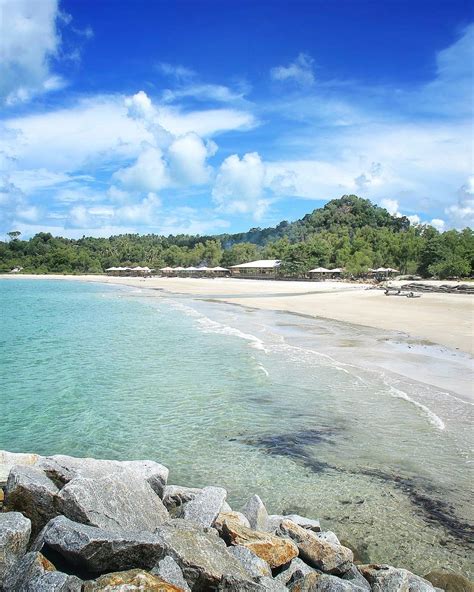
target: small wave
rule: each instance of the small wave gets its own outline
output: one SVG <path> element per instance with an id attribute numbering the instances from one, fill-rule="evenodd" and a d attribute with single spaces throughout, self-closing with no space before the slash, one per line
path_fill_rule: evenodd
<path id="1" fill-rule="evenodd" d="M 203 332 L 215 333 L 223 335 L 238 337 L 249 342 L 250 347 L 268 353 L 268 351 L 261 340 L 257 337 L 251 334 L 245 333 L 233 327 L 228 326 L 216 321 L 211 320 L 207 317 L 203 316 L 197 319 L 197 322 Z"/>
<path id="2" fill-rule="evenodd" d="M 406 393 L 395 387 L 391 385 L 387 385 L 390 389 L 392 397 L 401 399 L 405 400 L 410 403 L 417 407 L 425 413 L 428 418 L 428 421 L 435 427 L 440 430 L 444 430 L 446 426 L 442 419 L 438 416 L 430 409 L 425 405 L 417 401 L 412 398 Z"/>
<path id="3" fill-rule="evenodd" d="M 264 373 L 267 377 L 269 377 L 269 373 L 265 367 L 264 368 L 263 364 L 259 363 L 258 365 L 258 369 Z"/>

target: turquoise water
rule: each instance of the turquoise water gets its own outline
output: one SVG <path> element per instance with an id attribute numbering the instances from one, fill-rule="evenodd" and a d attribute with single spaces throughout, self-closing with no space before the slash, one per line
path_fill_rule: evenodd
<path id="1" fill-rule="evenodd" d="M 373 561 L 392 562 L 422 573 L 439 565 L 470 574 L 467 532 L 470 508 L 470 434 L 471 406 L 448 393 L 392 375 L 357 366 L 353 359 L 335 360 L 326 347 L 329 342 L 369 338 L 363 330 L 280 314 L 256 312 L 140 290 L 77 282 L 20 279 L 0 282 L 0 400 L 1 412 L 0 449 L 123 459 L 151 458 L 171 467 L 170 482 L 198 486 L 214 483 L 228 488 L 230 503 L 237 508 L 255 491 L 265 500 L 271 512 L 294 511 L 318 518 Z"/>

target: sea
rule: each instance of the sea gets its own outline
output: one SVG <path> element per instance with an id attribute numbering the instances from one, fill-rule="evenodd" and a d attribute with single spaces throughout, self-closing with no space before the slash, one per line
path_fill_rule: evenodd
<path id="1" fill-rule="evenodd" d="M 473 383 L 472 359 L 469 355 L 374 329 L 277 312 L 270 312 L 153 290 L 75 281 L 12 279 L 0 281 L 0 450 L 118 459 L 152 459 L 170 467 L 170 483 L 191 486 L 218 485 L 227 488 L 229 505 L 238 510 L 253 493 L 260 495 L 270 513 L 296 513 L 321 520 L 323 529 L 335 531 L 341 540 L 354 549 L 360 562 L 381 562 L 404 567 L 421 575 L 440 567 L 473 577 L 472 548 L 473 418 L 473 404 L 455 385 Z M 430 377 L 429 367 L 443 377 L 436 387 Z"/>

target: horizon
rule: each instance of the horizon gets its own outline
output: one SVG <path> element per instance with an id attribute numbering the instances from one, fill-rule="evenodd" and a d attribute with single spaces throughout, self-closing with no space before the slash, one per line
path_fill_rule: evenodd
<path id="1" fill-rule="evenodd" d="M 474 177 L 472 173 L 472 148 L 474 16 L 469 2 L 461 1 L 416 2 L 388 1 L 377 5 L 361 0 L 352 3 L 312 2 L 192 2 L 107 2 L 35 0 L 0 0 L 5 26 L 0 43 L 2 54 L 0 69 L 1 137 L 0 236 L 18 229 L 26 239 L 41 231 L 68 238 L 124 234 L 193 235 L 235 234 L 256 227 L 273 227 L 283 220 L 293 221 L 343 194 L 355 194 L 413 222 L 430 224 L 439 230 L 474 226 Z"/>

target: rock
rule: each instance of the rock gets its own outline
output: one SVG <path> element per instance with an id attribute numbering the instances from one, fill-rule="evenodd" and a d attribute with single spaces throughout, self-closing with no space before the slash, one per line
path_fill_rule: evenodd
<path id="1" fill-rule="evenodd" d="M 3 590 L 6 592 L 25 592 L 33 589 L 29 587 L 30 583 L 44 575 L 47 572 L 54 572 L 55 568 L 53 564 L 44 557 L 41 553 L 35 552 L 30 552 L 25 555 L 6 572 L 3 583 Z"/>
<path id="2" fill-rule="evenodd" d="M 287 592 L 287 589 L 285 585 L 273 578 L 267 576 L 261 577 L 258 581 L 259 584 L 263 586 L 266 592 Z"/>
<path id="3" fill-rule="evenodd" d="M 158 495 L 153 490 L 146 480 L 135 478 L 135 474 L 124 471 L 118 474 L 110 473 L 102 477 L 89 478 L 85 477 L 76 477 L 63 487 L 58 496 L 58 502 L 62 514 L 74 521 L 110 530 L 121 529 L 153 532 L 169 517 L 167 511 Z"/>
<path id="4" fill-rule="evenodd" d="M 81 592 L 83 583 L 78 577 L 55 571 L 47 572 L 42 575 L 30 581 L 25 588 L 21 588 L 22 592 Z"/>
<path id="5" fill-rule="evenodd" d="M 30 466 L 35 464 L 39 458 L 37 454 L 23 453 L 16 453 L 0 450 L 0 487 L 4 487 L 6 485 L 11 468 L 15 465 Z"/>
<path id="6" fill-rule="evenodd" d="M 41 469 L 31 466 L 14 466 L 11 470 L 8 479 L 5 492 L 5 498 L 4 509 L 7 511 L 18 511 L 31 520 L 31 528 L 33 536 L 37 534 L 49 520 L 58 515 L 56 505 L 58 490 L 56 486 Z"/>
<path id="7" fill-rule="evenodd" d="M 443 570 L 433 570 L 423 577 L 435 587 L 441 588 L 447 592 L 474 592 L 474 583 L 465 578 L 464 576 Z"/>
<path id="8" fill-rule="evenodd" d="M 239 524 L 234 521 L 225 520 L 222 527 L 222 536 L 230 545 L 240 545 L 248 548 L 253 551 L 256 555 L 268 563 L 272 569 L 290 562 L 295 557 L 298 555 L 298 548 L 291 540 L 275 536 L 269 533 L 254 531 Z"/>
<path id="9" fill-rule="evenodd" d="M 214 529 L 215 527 L 220 534 L 221 532 L 224 521 L 233 521 L 245 527 L 250 528 L 250 525 L 246 517 L 242 513 L 233 511 L 231 512 L 221 512 L 218 516 L 214 524 Z"/>
<path id="10" fill-rule="evenodd" d="M 335 533 L 331 531 L 323 531 L 317 533 L 317 537 L 321 540 L 331 543 L 334 545 L 341 545 L 341 543 Z"/>
<path id="11" fill-rule="evenodd" d="M 133 570 L 110 573 L 104 575 L 93 581 L 86 582 L 83 588 L 83 592 L 135 592 L 183 592 L 183 588 L 174 585 L 166 581 L 158 576 L 139 569 L 133 569 Z"/>
<path id="12" fill-rule="evenodd" d="M 233 556 L 240 561 L 246 570 L 255 578 L 259 578 L 263 576 L 272 576 L 272 572 L 268 563 L 256 555 L 253 551 L 246 547 L 238 545 L 237 546 L 233 546 L 228 549 Z"/>
<path id="13" fill-rule="evenodd" d="M 103 529 L 74 522 L 63 516 L 59 516 L 49 522 L 33 545 L 33 550 L 51 549 L 57 552 L 69 563 L 93 573 L 103 573 L 108 571 L 125 570 L 136 568 L 152 569 L 164 555 L 162 544 L 155 534 L 145 532 L 109 531 Z"/>
<path id="14" fill-rule="evenodd" d="M 251 580 L 251 576 L 237 559 L 229 553 L 223 540 L 213 534 L 213 529 L 202 529 L 192 523 L 182 520 L 174 520 L 162 526 L 156 534 L 167 556 L 171 556 L 179 565 L 188 584 L 194 592 L 215 587 L 221 582 L 225 575 L 232 575 L 235 580 L 244 582 Z"/>
<path id="15" fill-rule="evenodd" d="M 100 478 L 111 474 L 134 473 L 136 478 L 145 480 L 161 498 L 167 481 L 169 470 L 164 466 L 151 460 L 123 461 L 106 460 L 87 458 L 79 458 L 63 455 L 56 455 L 48 457 L 40 457 L 36 465 L 43 469 L 47 474 L 60 488 L 76 477 L 95 478 Z"/>
<path id="16" fill-rule="evenodd" d="M 241 510 L 241 513 L 248 519 L 250 526 L 253 530 L 265 531 L 267 529 L 268 513 L 261 499 L 258 495 L 253 495 Z"/>
<path id="17" fill-rule="evenodd" d="M 199 526 L 206 527 L 212 527 L 219 514 L 226 497 L 227 493 L 225 489 L 217 487 L 205 487 L 197 496 L 183 505 L 178 516 Z"/>
<path id="18" fill-rule="evenodd" d="M 335 544 L 320 537 L 318 533 L 303 528 L 288 520 L 284 520 L 281 524 L 277 535 L 288 537 L 295 542 L 298 548 L 300 557 L 311 566 L 327 573 L 341 575 L 350 569 L 353 559 L 352 551 L 341 545 Z"/>
<path id="19" fill-rule="evenodd" d="M 218 588 L 219 591 L 232 592 L 287 592 L 287 588 L 270 577 L 267 576 L 260 578 L 257 582 L 249 581 L 244 582 L 236 580 L 231 576 L 226 576 L 222 581 Z"/>
<path id="20" fill-rule="evenodd" d="M 303 517 L 296 514 L 292 514 L 290 515 L 272 515 L 268 516 L 267 525 L 266 530 L 270 532 L 275 532 L 279 528 L 281 523 L 285 520 L 290 520 L 303 528 L 316 532 L 320 532 L 321 530 L 320 524 L 319 520 L 315 520 L 308 518 Z"/>
<path id="21" fill-rule="evenodd" d="M 0 513 L 0 590 L 2 581 L 7 571 L 26 553 L 31 531 L 31 522 L 20 513 L 16 512 L 9 512 L 5 513 Z"/>
<path id="22" fill-rule="evenodd" d="M 298 557 L 296 557 L 290 563 L 288 567 L 275 576 L 275 580 L 286 586 L 291 583 L 303 578 L 308 574 L 314 572 L 314 569 L 310 567 L 305 563 Z"/>
<path id="23" fill-rule="evenodd" d="M 361 588 L 350 582 L 335 576 L 314 572 L 307 575 L 302 579 L 296 581 L 289 586 L 289 590 L 292 592 L 362 592 L 366 588 Z"/>
<path id="24" fill-rule="evenodd" d="M 371 586 L 372 592 L 405 592 L 406 589 L 412 592 L 433 592 L 434 589 L 430 582 L 404 569 L 395 568 L 391 566 L 385 565 L 370 564 L 368 565 L 359 565 L 358 569 Z"/>
<path id="25" fill-rule="evenodd" d="M 188 585 L 179 566 L 173 558 L 169 557 L 164 557 L 153 569 L 151 573 L 160 577 L 165 581 L 174 585 L 187 592 L 192 592 Z"/>
<path id="26" fill-rule="evenodd" d="M 164 488 L 163 497 L 163 502 L 166 508 L 170 511 L 193 499 L 202 492 L 202 488 L 195 488 L 173 485 L 168 485 Z"/>
<path id="27" fill-rule="evenodd" d="M 225 501 L 224 501 L 221 507 L 220 512 L 232 512 L 232 509 L 229 504 Z"/>
<path id="28" fill-rule="evenodd" d="M 371 588 L 368 582 L 362 575 L 354 564 L 341 578 L 352 583 L 360 587 L 370 592 Z"/>

